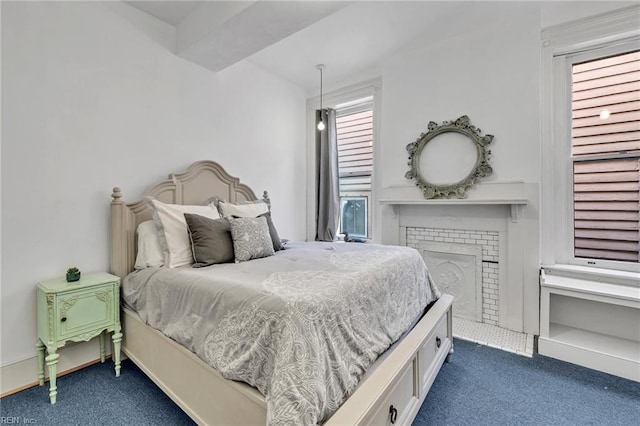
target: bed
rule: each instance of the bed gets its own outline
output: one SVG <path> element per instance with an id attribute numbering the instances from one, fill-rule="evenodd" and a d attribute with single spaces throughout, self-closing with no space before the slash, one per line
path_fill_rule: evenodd
<path id="1" fill-rule="evenodd" d="M 407 330 L 388 350 L 375 350 L 375 363 L 363 362 L 364 377 L 356 367 L 357 386 L 337 383 L 349 397 L 337 407 L 329 407 L 320 414 L 307 413 L 305 404 L 308 395 L 289 392 L 284 405 L 274 403 L 275 391 L 264 397 L 264 383 L 233 374 L 223 368 L 214 368 L 216 356 L 203 356 L 203 350 L 182 346 L 193 336 L 183 339 L 165 330 L 161 331 L 149 325 L 149 313 L 137 312 L 128 304 L 122 310 L 123 339 L 122 351 L 198 424 L 304 424 L 319 418 L 324 424 L 410 424 L 444 362 L 452 353 L 452 297 L 444 294 L 436 300 L 425 300 L 432 303 L 426 313 L 405 318 L 400 313 L 413 310 L 411 298 L 395 292 L 392 299 L 403 305 L 396 315 Z M 228 265 L 223 268 L 248 268 L 244 275 L 256 275 L 259 283 L 268 282 L 269 294 L 281 295 L 291 290 L 286 284 L 292 273 L 308 273 L 312 266 L 306 266 L 305 270 L 259 275 L 274 268 L 274 263 L 287 264 L 301 263 L 305 250 L 315 249 L 311 259 L 325 259 L 334 266 L 333 274 L 321 278 L 338 286 L 341 278 L 335 272 L 346 271 L 355 264 L 350 258 L 368 257 L 371 267 L 385 262 L 395 275 L 409 274 L 407 265 L 395 266 L 399 260 L 407 258 L 407 249 L 349 243 L 331 243 L 323 246 L 294 244 L 273 258 Z M 185 172 L 170 174 L 168 179 L 150 188 L 144 195 L 169 204 L 201 205 L 214 196 L 232 203 L 253 201 L 258 199 L 253 191 L 213 161 L 200 161 L 191 165 Z M 124 279 L 132 281 L 137 248 L 136 231 L 139 224 L 152 218 L 148 202 L 124 203 L 120 188 L 114 188 L 112 196 L 111 271 Z M 233 335 L 238 332 L 238 324 L 223 333 L 224 327 L 217 324 L 207 334 L 207 354 L 223 353 L 227 350 L 215 351 L 224 342 L 220 337 Z M 158 275 L 166 282 L 173 281 L 177 274 L 193 276 L 196 281 L 202 281 L 205 273 L 189 267 L 146 272 L 147 276 Z M 292 363 L 266 368 L 274 374 L 288 374 L 295 366 L 296 359 L 307 356 L 297 348 L 293 350 Z M 319 288 L 320 278 L 313 272 L 313 286 Z M 362 346 L 353 350 L 360 354 L 368 351 Z M 270 204 L 266 191 L 262 200 Z M 140 283 L 147 280 L 142 271 Z M 349 307 L 343 307 L 342 319 Z M 309 318 L 308 311 L 299 318 Z M 251 317 L 253 310 L 242 317 Z M 389 338 L 395 339 L 395 329 Z M 337 398 L 328 398 L 334 404 Z M 321 383 L 316 391 L 323 389 Z M 345 281 L 344 290 L 349 288 Z"/>

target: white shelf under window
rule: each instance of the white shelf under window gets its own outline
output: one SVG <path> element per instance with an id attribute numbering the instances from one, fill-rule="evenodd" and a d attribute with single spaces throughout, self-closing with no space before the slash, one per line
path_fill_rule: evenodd
<path id="1" fill-rule="evenodd" d="M 549 329 L 549 339 L 553 341 L 561 342 L 566 345 L 570 345 L 579 348 L 612 357 L 637 363 L 640 358 L 640 342 L 599 333 L 560 324 L 551 323 Z"/>
<path id="2" fill-rule="evenodd" d="M 540 281 L 541 289 L 540 333 L 538 349 L 540 354 L 556 358 L 640 382 L 640 285 L 625 285 L 597 274 L 590 278 L 581 270 L 572 275 L 566 268 L 559 274 L 552 268 L 542 268 Z"/>

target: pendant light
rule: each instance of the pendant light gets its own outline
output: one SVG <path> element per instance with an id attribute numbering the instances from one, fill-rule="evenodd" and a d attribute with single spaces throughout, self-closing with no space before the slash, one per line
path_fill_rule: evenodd
<path id="1" fill-rule="evenodd" d="M 318 64 L 317 66 L 316 64 L 316 69 L 320 71 L 320 110 L 321 112 L 320 116 L 320 120 L 317 125 L 317 129 L 322 132 L 326 127 L 324 122 L 323 121 L 322 102 L 323 80 L 322 76 L 323 70 L 327 67 L 323 64 Z"/>

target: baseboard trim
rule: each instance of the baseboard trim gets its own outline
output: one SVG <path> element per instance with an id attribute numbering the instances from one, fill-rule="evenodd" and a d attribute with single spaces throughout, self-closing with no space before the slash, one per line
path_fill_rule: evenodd
<path id="1" fill-rule="evenodd" d="M 0 367 L 0 398 L 7 396 L 38 385 L 38 363 L 37 356 L 34 356 Z M 74 343 L 59 349 L 60 358 L 58 364 L 58 370 L 57 377 L 65 375 L 94 364 L 100 362 L 100 351 L 98 338 L 87 342 Z M 106 345 L 106 356 L 111 357 L 111 345 Z M 48 380 L 48 368 L 45 368 L 45 380 Z"/>
<path id="2" fill-rule="evenodd" d="M 539 339 L 539 353 L 542 355 L 579 365 L 592 369 L 625 378 L 633 381 L 640 382 L 640 362 L 622 358 L 617 356 L 597 351 L 593 349 L 582 347 L 552 339 L 541 337 Z"/>
<path id="3" fill-rule="evenodd" d="M 92 365 L 96 364 L 101 363 L 101 359 L 97 358 L 97 359 L 90 361 L 78 366 L 63 371 L 56 374 L 56 378 L 72 373 Z M 39 385 L 38 380 L 33 382 L 25 385 L 8 391 L 0 394 L 0 399 L 10 395 L 14 394 L 32 387 L 35 387 Z M 105 358 L 105 363 L 107 359 L 111 359 L 111 355 L 107 355 Z M 50 381 L 48 375 L 45 379 L 45 383 Z"/>

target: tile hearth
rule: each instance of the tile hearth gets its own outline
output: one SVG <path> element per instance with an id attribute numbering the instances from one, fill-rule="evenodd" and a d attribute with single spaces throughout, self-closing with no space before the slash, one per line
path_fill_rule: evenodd
<path id="1" fill-rule="evenodd" d="M 494 325 L 458 318 L 453 316 L 453 333 L 454 337 L 514 353 L 528 357 L 532 357 L 533 351 L 533 335 L 511 331 Z"/>

